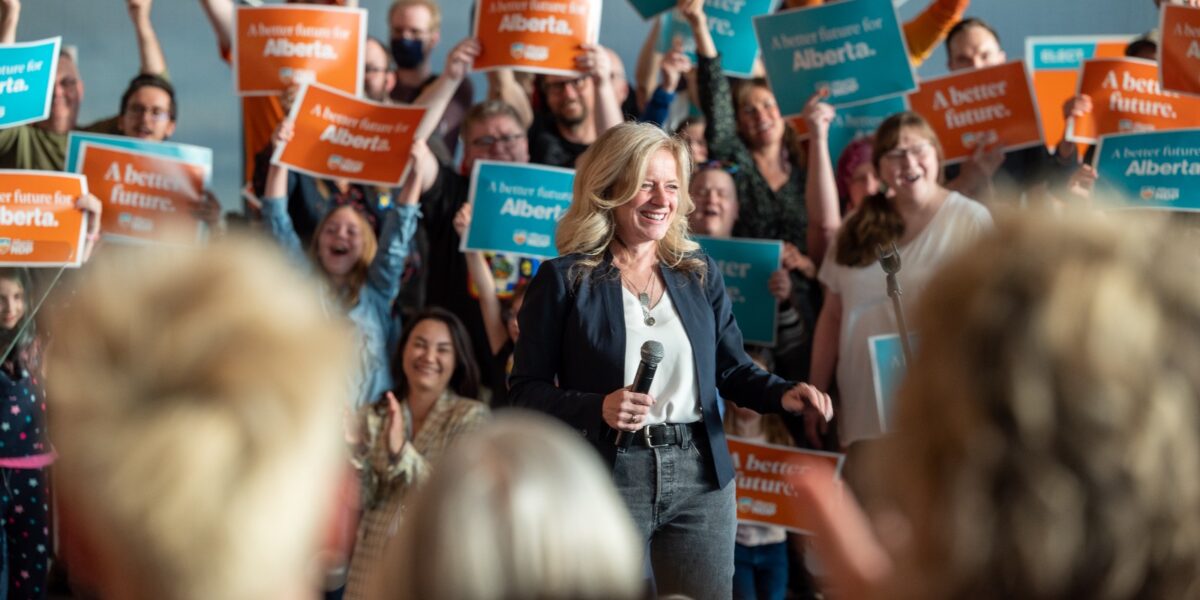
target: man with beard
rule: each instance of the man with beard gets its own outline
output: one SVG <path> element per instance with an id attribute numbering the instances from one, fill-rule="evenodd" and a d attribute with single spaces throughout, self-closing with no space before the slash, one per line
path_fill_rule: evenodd
<path id="1" fill-rule="evenodd" d="M 585 44 L 576 60 L 576 65 L 581 74 L 573 76 L 550 75 L 537 77 L 536 84 L 547 110 L 536 115 L 527 135 L 532 142 L 533 153 L 530 158 L 535 163 L 572 168 L 576 160 L 601 133 L 624 120 L 621 106 L 613 80 L 613 63 L 610 53 L 599 45 Z"/>

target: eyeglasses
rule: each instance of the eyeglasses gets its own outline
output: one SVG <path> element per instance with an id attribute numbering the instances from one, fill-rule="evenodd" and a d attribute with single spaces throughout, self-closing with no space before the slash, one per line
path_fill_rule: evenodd
<path id="1" fill-rule="evenodd" d="M 148 107 L 136 104 L 131 104 L 126 109 L 126 114 L 139 120 L 148 114 L 152 121 L 156 121 L 160 122 L 172 119 L 169 109 L 164 109 L 160 107 Z"/>
<path id="2" fill-rule="evenodd" d="M 484 136 L 474 139 L 470 143 L 473 147 L 480 148 L 489 148 L 497 144 L 502 144 L 507 145 L 525 138 L 525 133 L 516 133 L 512 134 L 507 134 L 499 136 Z"/>
<path id="3" fill-rule="evenodd" d="M 573 80 L 560 81 L 554 82 L 547 82 L 544 84 L 544 88 L 547 93 L 561 94 L 565 89 L 568 84 L 577 91 L 581 90 L 588 77 L 584 76 Z"/>
<path id="4" fill-rule="evenodd" d="M 901 161 L 911 156 L 916 159 L 921 159 L 927 157 L 933 149 L 932 145 L 928 143 L 920 143 L 907 148 L 896 148 L 883 154 L 881 158 L 890 161 Z"/>

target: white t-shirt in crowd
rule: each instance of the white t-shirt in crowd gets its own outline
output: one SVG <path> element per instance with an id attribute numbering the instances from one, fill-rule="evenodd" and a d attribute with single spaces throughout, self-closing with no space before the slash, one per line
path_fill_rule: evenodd
<path id="1" fill-rule="evenodd" d="M 654 320 L 654 325 L 646 325 L 641 305 L 634 294 L 622 285 L 622 297 L 626 331 L 625 360 L 625 381 L 632 385 L 641 361 L 641 346 L 650 339 L 660 342 L 664 348 L 664 356 L 657 368 L 655 377 L 650 388 L 650 395 L 656 399 L 645 422 L 646 425 L 665 423 L 689 423 L 701 420 L 696 372 L 692 347 L 680 318 L 671 301 L 669 293 L 664 293 L 660 301 L 649 311 Z"/>
<path id="2" fill-rule="evenodd" d="M 839 437 L 843 446 L 859 440 L 879 437 L 886 430 L 880 408 L 876 400 L 868 339 L 875 335 L 899 334 L 891 301 L 886 288 L 886 275 L 877 262 L 864 267 L 847 267 L 836 262 L 836 247 L 831 245 L 819 272 L 819 280 L 832 292 L 841 296 L 842 320 L 839 336 L 836 376 L 841 400 L 838 416 L 840 423 Z M 908 243 L 900 247 L 901 269 L 897 276 L 902 293 L 901 298 L 909 323 L 918 298 L 932 275 L 945 260 L 993 226 L 993 221 L 986 207 L 955 192 L 951 192 L 925 229 Z"/>

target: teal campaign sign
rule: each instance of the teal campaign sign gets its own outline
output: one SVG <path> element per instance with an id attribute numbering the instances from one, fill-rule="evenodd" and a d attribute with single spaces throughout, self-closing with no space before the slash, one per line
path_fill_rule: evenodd
<path id="1" fill-rule="evenodd" d="M 781 267 L 782 242 L 778 240 L 766 240 L 731 238 L 717 238 L 696 236 L 696 240 L 707 254 L 714 260 L 724 279 L 734 316 L 746 342 L 774 347 L 776 339 L 777 299 L 768 291 L 768 282 L 772 274 Z"/>
<path id="2" fill-rule="evenodd" d="M 835 164 L 846 146 L 856 139 L 872 135 L 886 118 L 894 114 L 908 110 L 907 100 L 903 95 L 873 102 L 838 108 L 829 129 L 828 137 L 831 157 Z"/>
<path id="3" fill-rule="evenodd" d="M 552 258 L 558 255 L 555 242 L 555 231 L 559 221 L 570 205 L 573 192 L 574 170 L 528 164 L 477 160 L 472 171 L 468 199 L 474 205 L 470 228 L 462 241 L 462 251 L 491 251 L 538 258 Z"/>
<path id="4" fill-rule="evenodd" d="M 894 413 L 895 399 L 901 382 L 906 372 L 906 362 L 899 334 L 886 334 L 869 337 L 868 341 L 877 409 L 877 413 L 881 419 L 880 428 L 885 432 L 890 431 Z M 909 338 L 915 352 L 916 336 L 910 332 Z"/>
<path id="5" fill-rule="evenodd" d="M 70 132 L 69 137 L 65 172 L 79 172 L 79 163 L 84 144 L 137 151 L 182 161 L 202 167 L 205 173 L 204 182 L 206 187 L 210 185 L 212 173 L 212 150 L 209 148 L 170 142 L 153 142 L 130 137 L 76 132 Z"/>
<path id="6" fill-rule="evenodd" d="M 705 0 L 704 11 L 707 17 L 708 27 L 716 48 L 720 54 L 724 72 L 739 77 L 748 78 L 752 76 L 753 66 L 759 54 L 758 42 L 754 34 L 753 17 L 769 14 L 777 7 L 779 0 Z M 685 50 L 692 60 L 696 62 L 695 43 L 689 24 L 672 11 L 663 14 L 658 45 L 659 52 L 669 51 L 676 35 L 683 37 Z"/>
<path id="7" fill-rule="evenodd" d="M 918 88 L 892 0 L 847 0 L 842 2 L 792 10 L 755 18 L 754 24 L 768 78 L 783 116 L 800 116 L 807 99 L 820 89 L 827 88 L 830 93 L 828 101 L 835 106 L 850 105 L 903 94 Z"/>
<path id="8" fill-rule="evenodd" d="M 632 6 L 644 20 L 650 18 L 674 8 L 677 4 L 676 0 L 629 0 Z"/>
<path id="9" fill-rule="evenodd" d="M 40 41 L 0 45 L 0 129 L 45 120 L 49 115 L 56 79 L 57 66 L 61 36 Z"/>
<path id="10" fill-rule="evenodd" d="M 1147 208 L 1160 210 L 1200 212 L 1200 128 L 1102 136 L 1096 150 L 1097 198 L 1120 198 L 1123 208 Z"/>

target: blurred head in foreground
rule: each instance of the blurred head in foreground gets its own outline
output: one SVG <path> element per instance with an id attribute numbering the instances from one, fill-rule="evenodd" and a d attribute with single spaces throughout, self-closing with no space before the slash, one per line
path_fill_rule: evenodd
<path id="1" fill-rule="evenodd" d="M 251 599 L 311 597 L 312 567 L 334 517 L 335 496 L 342 457 L 339 408 L 344 402 L 351 353 L 348 334 L 322 311 L 318 286 L 291 268 L 271 245 L 227 238 L 204 248 L 110 248 L 84 271 L 73 305 L 53 316 L 50 330 L 64 333 L 52 347 L 51 426 L 60 457 L 54 472 L 71 570 L 106 599 Z"/>
<path id="2" fill-rule="evenodd" d="M 434 598 L 513 600 L 536 599 L 630 599 L 642 597 L 643 576 L 640 538 L 600 459 L 581 437 L 545 416 L 520 411 L 507 414 L 463 438 L 445 455 L 406 516 L 400 533 L 388 547 L 386 562 L 395 567 L 378 574 L 375 600 Z"/>
<path id="3" fill-rule="evenodd" d="M 1200 258 L 1194 238 L 1155 220 L 1144 222 L 1133 212 L 1051 218 L 1043 215 L 1007 223 L 947 264 L 926 289 L 918 315 L 920 348 L 900 397 L 895 444 L 881 455 L 880 473 L 908 527 L 905 547 L 894 555 L 896 580 L 913 585 L 899 596 L 914 598 L 1200 598 L 1200 403 Z"/>

